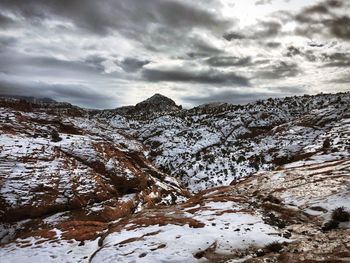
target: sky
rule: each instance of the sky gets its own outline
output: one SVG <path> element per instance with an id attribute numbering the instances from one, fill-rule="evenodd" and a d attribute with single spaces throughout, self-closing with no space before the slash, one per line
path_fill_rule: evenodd
<path id="1" fill-rule="evenodd" d="M 111 108 L 134 104 L 151 96 L 155 93 L 161 93 L 187 108 L 206 103 L 219 101 L 240 104 L 260 99 L 308 94 L 350 91 L 350 0 L 203 0 L 197 1 L 181 0 L 0 0 L 0 94 L 46 97 L 88 108 Z"/>

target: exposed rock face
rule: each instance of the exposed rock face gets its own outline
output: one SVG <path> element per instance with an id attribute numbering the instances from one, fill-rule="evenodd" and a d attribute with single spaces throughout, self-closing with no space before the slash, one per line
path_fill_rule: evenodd
<path id="1" fill-rule="evenodd" d="M 171 262 L 251 262 L 346 262 L 350 256 L 350 224 L 344 214 L 335 221 L 333 210 L 350 212 L 350 94 L 337 94 L 269 100 L 243 106 L 224 104 L 211 104 L 188 110 L 179 110 L 177 105 L 159 94 L 135 106 L 127 114 L 108 111 L 91 112 L 68 104 L 43 104 L 8 98 L 0 101 L 0 244 L 0 259 L 5 262 Z M 175 179 L 167 174 L 175 176 L 190 189 L 191 194 Z"/>
<path id="2" fill-rule="evenodd" d="M 139 103 L 134 106 L 129 106 L 118 108 L 117 109 L 104 111 L 104 115 L 113 115 L 117 114 L 121 115 L 125 117 L 131 117 L 137 119 L 151 118 L 168 113 L 174 112 L 178 111 L 182 109 L 182 107 L 177 105 L 173 100 L 162 95 L 157 93 L 151 97 Z M 98 116 L 103 116 L 100 111 Z"/>
<path id="3" fill-rule="evenodd" d="M 140 112 L 143 111 L 149 114 L 151 113 L 158 112 L 169 112 L 176 111 L 181 109 L 181 107 L 177 105 L 174 101 L 160 94 L 156 94 L 144 101 L 137 104 L 136 103 L 135 109 Z"/>

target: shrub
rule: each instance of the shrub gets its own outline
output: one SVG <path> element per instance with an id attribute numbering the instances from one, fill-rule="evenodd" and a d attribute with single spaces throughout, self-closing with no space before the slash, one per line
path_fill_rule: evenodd
<path id="1" fill-rule="evenodd" d="M 281 229 L 285 228 L 287 224 L 286 223 L 285 221 L 279 218 L 272 213 L 266 213 L 264 217 L 263 218 L 264 223 L 274 226 L 276 226 L 280 229 Z"/>
<path id="2" fill-rule="evenodd" d="M 344 207 L 338 207 L 332 211 L 331 220 L 325 223 L 323 227 L 322 228 L 323 231 L 329 231 L 338 228 L 340 222 L 348 222 L 350 219 L 350 212 L 346 211 Z"/>
<path id="3" fill-rule="evenodd" d="M 344 207 L 339 207 L 335 209 L 334 209 L 332 213 L 332 220 L 340 222 L 348 222 L 350 219 L 350 212 L 346 211 Z"/>
<path id="4" fill-rule="evenodd" d="M 56 130 L 52 130 L 51 135 L 51 141 L 54 142 L 58 142 L 62 140 L 62 139 L 59 135 L 59 134 Z"/>
<path id="5" fill-rule="evenodd" d="M 326 222 L 322 228 L 323 231 L 328 231 L 338 228 L 339 224 L 339 222 L 335 220 L 331 220 L 327 222 Z"/>
<path id="6" fill-rule="evenodd" d="M 331 145 L 330 140 L 329 138 L 326 138 L 323 143 L 323 147 L 322 145 L 323 149 L 324 150 L 325 150 L 329 149 Z"/>
<path id="7" fill-rule="evenodd" d="M 276 241 L 274 242 L 273 242 L 265 246 L 265 250 L 270 251 L 268 252 L 273 252 L 277 253 L 281 251 L 283 248 L 283 244 L 280 243 Z"/>
<path id="8" fill-rule="evenodd" d="M 162 145 L 162 143 L 158 141 L 152 141 L 151 144 L 151 148 L 153 149 L 157 148 Z"/>
<path id="9" fill-rule="evenodd" d="M 128 147 L 125 143 L 122 142 L 118 144 L 123 148 L 127 149 Z"/>

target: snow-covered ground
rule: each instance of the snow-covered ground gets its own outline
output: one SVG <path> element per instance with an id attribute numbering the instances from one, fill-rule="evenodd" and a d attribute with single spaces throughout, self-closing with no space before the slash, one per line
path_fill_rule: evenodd
<path id="1" fill-rule="evenodd" d="M 323 150 L 323 143 L 328 138 L 330 142 L 329 151 L 349 153 L 350 149 L 349 128 L 350 114 L 349 110 L 350 94 L 342 94 L 295 97 L 280 99 L 272 99 L 241 106 L 222 104 L 205 105 L 194 109 L 171 113 L 160 116 L 140 119 L 136 116 L 121 117 L 112 112 L 104 111 L 94 116 L 109 125 L 120 128 L 133 135 L 151 149 L 150 156 L 158 167 L 182 181 L 189 189 L 195 192 L 201 190 L 223 185 L 229 185 L 233 180 L 250 175 L 262 170 L 271 170 L 283 164 L 293 162 L 299 159 L 303 160 Z"/>
<path id="2" fill-rule="evenodd" d="M 189 110 L 159 113 L 151 118 L 116 115 L 108 111 L 91 114 L 81 109 L 60 107 L 24 110 L 8 107 L 0 107 L 0 257 L 0 262 L 227 262 L 242 262 L 247 259 L 256 262 L 278 262 L 282 256 L 289 262 L 299 262 L 303 260 L 347 260 L 350 256 L 350 225 L 345 221 L 329 232 L 321 229 L 331 218 L 333 210 L 340 207 L 350 210 L 350 94 L 275 99 L 242 106 L 223 104 L 208 105 Z M 281 244 L 281 250 L 273 252 L 268 245 L 274 242 Z M 187 185 L 193 194 L 188 193 L 178 180 Z"/>

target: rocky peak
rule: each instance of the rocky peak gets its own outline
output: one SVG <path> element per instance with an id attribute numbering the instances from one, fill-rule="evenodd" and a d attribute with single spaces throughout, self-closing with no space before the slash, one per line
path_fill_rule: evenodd
<path id="1" fill-rule="evenodd" d="M 155 102 L 161 100 L 169 101 L 171 103 L 175 104 L 175 102 L 169 98 L 161 94 L 157 93 L 154 94 L 154 95 L 144 101 L 151 102 Z"/>
<path id="2" fill-rule="evenodd" d="M 156 93 L 151 97 L 139 103 L 134 106 L 128 106 L 117 108 L 113 110 L 106 110 L 96 113 L 104 117 L 108 116 L 111 117 L 116 114 L 127 117 L 132 118 L 141 118 L 158 116 L 167 113 L 181 110 L 182 106 L 177 105 L 173 100 L 169 98 L 158 93 Z"/>
<path id="3" fill-rule="evenodd" d="M 173 100 L 165 96 L 158 93 L 156 93 L 151 97 L 137 104 L 136 104 L 135 108 L 141 110 L 148 112 L 164 112 L 180 110 L 182 107 L 177 105 Z"/>

